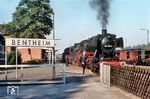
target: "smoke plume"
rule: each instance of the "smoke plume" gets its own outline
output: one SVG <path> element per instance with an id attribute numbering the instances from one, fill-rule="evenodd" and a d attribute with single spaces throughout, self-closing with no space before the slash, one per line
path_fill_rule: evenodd
<path id="1" fill-rule="evenodd" d="M 100 20 L 102 27 L 102 29 L 106 29 L 107 28 L 108 20 L 108 19 L 110 15 L 109 11 L 110 5 L 110 1 L 112 0 L 91 0 L 89 3 L 93 9 L 97 10 L 97 11 L 98 14 L 97 19 Z"/>

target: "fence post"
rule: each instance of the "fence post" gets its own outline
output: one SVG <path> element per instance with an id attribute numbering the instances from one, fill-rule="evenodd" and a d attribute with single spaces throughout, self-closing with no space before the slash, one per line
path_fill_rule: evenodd
<path id="1" fill-rule="evenodd" d="M 104 83 L 110 86 L 110 65 L 105 65 L 104 61 L 103 63 L 100 63 L 100 82 Z"/>
<path id="2" fill-rule="evenodd" d="M 62 66 L 63 77 L 63 81 L 64 85 L 66 82 L 66 78 L 65 71 L 66 67 L 64 63 Z"/>
<path id="3" fill-rule="evenodd" d="M 21 66 L 21 82 L 23 82 L 23 66 Z"/>

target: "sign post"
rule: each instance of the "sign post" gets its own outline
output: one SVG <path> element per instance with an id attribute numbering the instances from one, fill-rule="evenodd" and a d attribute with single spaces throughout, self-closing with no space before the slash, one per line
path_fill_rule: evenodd
<path id="1" fill-rule="evenodd" d="M 17 50 L 17 46 L 15 50 L 16 50 L 16 80 L 18 77 L 18 70 L 17 66 L 18 62 L 17 63 L 18 59 L 18 57 L 17 53 L 18 55 Z"/>
<path id="2" fill-rule="evenodd" d="M 5 48 L 5 65 L 7 65 L 7 49 L 8 45 L 10 47 L 16 47 L 16 63 L 15 61 L 16 65 L 16 80 L 18 77 L 18 57 L 17 59 L 18 54 L 17 51 L 18 47 L 44 47 L 50 49 L 50 48 L 54 49 L 52 50 L 52 54 L 53 58 L 52 56 L 52 63 L 54 68 L 55 60 L 54 58 L 55 54 L 54 56 L 55 52 L 54 50 L 55 46 L 54 39 L 34 39 L 20 38 L 6 38 L 5 41 L 6 39 Z M 5 77 L 7 81 L 7 66 L 5 69 Z M 53 71 L 53 80 L 55 76 L 55 74 L 54 69 Z M 50 62 L 49 63 L 50 65 Z"/>

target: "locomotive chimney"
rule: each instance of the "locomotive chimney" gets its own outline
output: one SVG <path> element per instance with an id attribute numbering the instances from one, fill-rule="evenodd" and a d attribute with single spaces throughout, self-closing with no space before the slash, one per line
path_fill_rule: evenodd
<path id="1" fill-rule="evenodd" d="M 102 29 L 102 35 L 105 34 L 107 34 L 107 29 Z"/>

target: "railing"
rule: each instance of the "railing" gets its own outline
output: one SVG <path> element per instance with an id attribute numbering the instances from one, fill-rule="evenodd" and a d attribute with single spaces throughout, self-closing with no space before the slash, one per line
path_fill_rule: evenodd
<path id="1" fill-rule="evenodd" d="M 41 64 L 37 65 L 0 65 L 1 70 L 3 67 L 3 71 L 5 71 L 5 81 L 0 81 L 0 85 L 11 84 L 38 84 L 53 83 L 66 83 L 65 70 L 65 66 L 66 68 L 65 64 L 53 64 L 55 65 L 49 64 Z M 24 72 L 23 74 L 24 68 L 42 67 L 43 67 L 47 66 L 51 68 L 52 69 L 54 67 L 59 67 L 61 68 L 62 80 L 52 81 L 24 81 Z M 20 69 L 20 78 L 21 78 L 19 82 L 17 81 L 8 81 L 8 77 L 9 73 L 8 72 L 10 68 L 16 68 L 15 73 L 16 71 L 16 78 L 18 81 L 18 76 L 19 72 L 18 74 L 18 69 Z M 55 72 L 54 75 L 52 71 L 52 75 L 54 79 L 55 77 Z M 2 75 L 1 73 L 0 76 Z"/>

